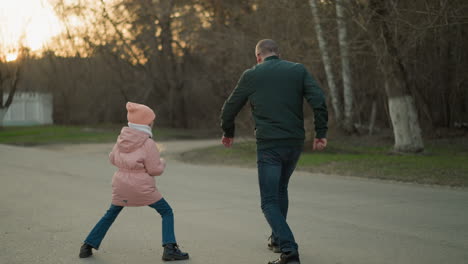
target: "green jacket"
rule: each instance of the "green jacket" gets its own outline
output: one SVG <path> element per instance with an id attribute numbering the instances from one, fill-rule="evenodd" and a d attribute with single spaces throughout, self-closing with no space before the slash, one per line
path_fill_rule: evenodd
<path id="1" fill-rule="evenodd" d="M 261 149 L 280 146 L 302 146 L 305 138 L 303 111 L 303 98 L 305 98 L 314 111 L 316 138 L 326 138 L 328 115 L 324 94 L 311 75 L 302 64 L 295 63 L 283 60 L 276 56 L 267 57 L 264 62 L 253 67 L 243 73 L 234 90 L 222 107 L 221 124 L 225 137 L 234 137 L 235 129 L 235 117 L 249 99 L 255 123 L 255 133 L 257 141 L 257 148 Z"/>

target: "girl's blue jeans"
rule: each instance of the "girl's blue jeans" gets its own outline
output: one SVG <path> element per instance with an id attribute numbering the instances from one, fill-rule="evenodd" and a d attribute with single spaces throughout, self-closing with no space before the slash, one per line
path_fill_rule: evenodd
<path id="1" fill-rule="evenodd" d="M 84 242 L 89 245 L 96 249 L 99 249 L 100 245 L 106 234 L 109 229 L 123 208 L 122 206 L 118 206 L 111 204 L 110 208 L 108 209 L 106 213 L 99 221 L 92 230 L 87 237 Z M 153 208 L 161 215 L 162 219 L 162 244 L 176 243 L 175 235 L 174 230 L 174 217 L 172 209 L 169 205 L 164 198 L 148 206 Z"/>

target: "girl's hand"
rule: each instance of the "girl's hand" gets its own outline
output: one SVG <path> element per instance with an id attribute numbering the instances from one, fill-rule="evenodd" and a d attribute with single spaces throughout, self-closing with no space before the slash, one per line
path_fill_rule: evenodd
<path id="1" fill-rule="evenodd" d="M 164 168 L 166 167 L 166 160 L 164 158 L 160 158 L 160 166 Z"/>

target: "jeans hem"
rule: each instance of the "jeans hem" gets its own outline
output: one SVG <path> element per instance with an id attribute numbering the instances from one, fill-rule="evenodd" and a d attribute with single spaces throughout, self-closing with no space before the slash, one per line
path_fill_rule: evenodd
<path id="1" fill-rule="evenodd" d="M 85 240 L 84 243 L 92 247 L 93 249 L 98 250 L 99 250 L 99 247 L 94 246 L 93 244 Z"/>
<path id="2" fill-rule="evenodd" d="M 163 242 L 162 244 L 163 248 L 165 245 L 172 244 L 177 244 L 177 242 L 175 241 L 171 241 L 169 242 Z"/>
<path id="3" fill-rule="evenodd" d="M 280 249 L 282 250 L 280 251 L 285 252 L 297 252 L 298 250 L 298 248 L 290 247 L 285 247 Z"/>

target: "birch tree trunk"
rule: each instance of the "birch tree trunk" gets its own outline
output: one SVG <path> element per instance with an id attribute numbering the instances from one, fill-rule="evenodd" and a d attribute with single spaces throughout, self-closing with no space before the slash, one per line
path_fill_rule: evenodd
<path id="1" fill-rule="evenodd" d="M 328 84 L 330 91 L 331 101 L 332 105 L 335 115 L 335 119 L 338 125 L 342 121 L 342 117 L 341 104 L 339 98 L 339 94 L 336 86 L 335 77 L 333 73 L 330 57 L 328 51 L 327 43 L 324 36 L 320 22 L 320 18 L 318 13 L 318 9 L 316 0 L 309 0 L 310 5 L 314 22 L 315 29 L 324 66 Z"/>
<path id="2" fill-rule="evenodd" d="M 371 111 L 371 113 L 368 130 L 369 134 L 368 132 L 369 135 L 373 135 L 374 130 L 375 128 L 375 124 L 377 112 L 377 105 L 376 101 L 373 101 Z"/>
<path id="3" fill-rule="evenodd" d="M 351 132 L 353 128 L 353 97 L 352 82 L 350 65 L 349 54 L 349 48 L 345 18 L 343 0 L 336 0 L 336 8 L 338 31 L 338 37 L 340 50 L 343 85 L 343 91 L 344 113 L 344 122 L 343 126 L 346 131 Z"/>

